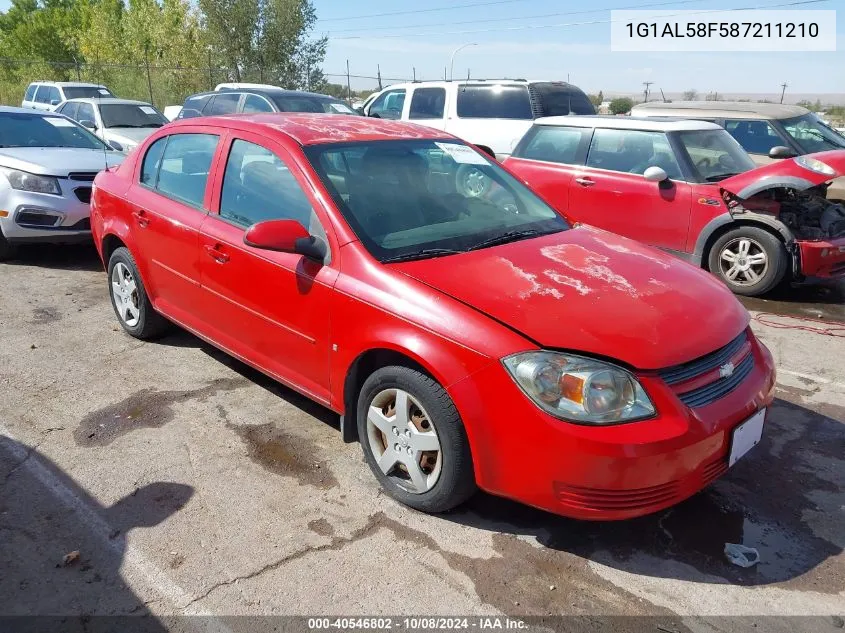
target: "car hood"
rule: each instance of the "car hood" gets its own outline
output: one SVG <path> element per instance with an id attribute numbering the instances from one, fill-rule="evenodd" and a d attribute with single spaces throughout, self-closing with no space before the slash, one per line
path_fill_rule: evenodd
<path id="1" fill-rule="evenodd" d="M 801 191 L 820 185 L 845 174 L 845 150 L 832 150 L 778 161 L 725 179 L 718 183 L 721 189 L 741 199 L 747 199 L 765 190 L 780 187 L 786 187 Z M 833 170 L 833 174 L 826 174 L 806 168 L 800 164 L 809 160 L 821 161 Z"/>
<path id="2" fill-rule="evenodd" d="M 732 341 L 748 324 L 748 313 L 722 283 L 704 271 L 664 253 L 594 227 L 582 225 L 563 232 L 451 256 L 394 264 L 390 267 L 469 305 L 528 337 L 542 347 L 568 350 L 610 358 L 640 369 L 656 369 L 679 364 L 707 354 Z"/>
<path id="3" fill-rule="evenodd" d="M 119 127 L 107 128 L 104 134 L 106 141 L 116 141 L 125 146 L 133 146 L 137 145 L 151 134 L 157 130 L 157 128 L 139 128 Z"/>
<path id="4" fill-rule="evenodd" d="M 24 171 L 35 174 L 65 177 L 71 172 L 101 171 L 107 165 L 111 167 L 120 164 L 125 156 L 116 152 L 99 149 L 21 147 L 23 148 L 0 148 L 0 166 Z"/>

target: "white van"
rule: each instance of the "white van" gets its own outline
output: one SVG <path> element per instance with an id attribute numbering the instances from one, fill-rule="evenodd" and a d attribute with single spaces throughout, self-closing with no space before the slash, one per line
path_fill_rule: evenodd
<path id="1" fill-rule="evenodd" d="M 78 98 L 114 98 L 113 93 L 103 85 L 80 82 L 65 82 L 37 81 L 32 83 L 27 87 L 21 107 L 51 111 L 58 105 L 66 100 Z"/>
<path id="2" fill-rule="evenodd" d="M 407 121 L 440 129 L 457 136 L 500 159 L 508 156 L 536 117 L 595 114 L 595 108 L 584 92 L 575 86 L 561 81 L 537 81 L 501 79 L 495 80 L 432 81 L 395 84 L 383 90 L 363 109 L 366 116 Z"/>

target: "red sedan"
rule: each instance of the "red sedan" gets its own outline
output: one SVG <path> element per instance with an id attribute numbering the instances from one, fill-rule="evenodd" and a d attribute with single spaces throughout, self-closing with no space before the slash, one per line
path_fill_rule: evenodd
<path id="1" fill-rule="evenodd" d="M 789 158 L 758 168 L 728 132 L 712 122 L 608 117 L 553 117 L 537 120 L 505 164 L 557 209 L 577 221 L 585 222 L 669 251 L 716 274 L 734 293 L 753 296 L 765 293 L 786 277 L 794 279 L 845 277 L 845 205 L 824 199 L 827 183 L 845 172 L 845 150 Z"/>
<path id="2" fill-rule="evenodd" d="M 340 414 L 344 440 L 360 439 L 367 462 L 385 490 L 399 501 L 425 511 L 444 511 L 466 500 L 477 487 L 561 514 L 592 519 L 619 519 L 648 513 L 674 504 L 704 487 L 759 442 L 776 380 L 771 355 L 749 330 L 747 313 L 719 281 L 680 260 L 596 228 L 575 227 L 487 156 L 439 130 L 365 118 L 267 114 L 186 120 L 157 129 L 120 167 L 97 176 L 92 204 L 92 231 L 108 272 L 110 295 L 121 326 L 135 338 L 153 338 L 171 321 Z"/>

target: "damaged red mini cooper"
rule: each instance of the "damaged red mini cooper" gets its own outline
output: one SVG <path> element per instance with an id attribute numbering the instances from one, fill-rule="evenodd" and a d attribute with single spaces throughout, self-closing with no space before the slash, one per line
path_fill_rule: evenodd
<path id="1" fill-rule="evenodd" d="M 157 129 L 119 168 L 98 174 L 92 201 L 92 232 L 108 272 L 108 289 L 118 321 L 131 336 L 151 339 L 172 322 L 340 414 L 343 439 L 360 441 L 366 461 L 385 490 L 401 502 L 425 511 L 446 511 L 468 498 L 478 488 L 561 514 L 589 519 L 621 519 L 660 510 L 691 495 L 725 472 L 760 440 L 775 381 L 772 357 L 748 327 L 748 315 L 724 285 L 705 272 L 671 256 L 597 228 L 572 225 L 493 160 L 439 129 L 354 117 L 268 114 L 190 119 Z"/>
<path id="2" fill-rule="evenodd" d="M 737 294 L 753 296 L 767 292 L 784 279 L 845 277 L 845 205 L 825 198 L 827 184 L 845 172 L 845 151 L 839 150 L 790 158 L 759 168 L 723 128 L 709 122 L 609 117 L 553 117 L 537 120 L 505 164 L 560 211 L 573 218 L 669 251 L 716 274 Z"/>

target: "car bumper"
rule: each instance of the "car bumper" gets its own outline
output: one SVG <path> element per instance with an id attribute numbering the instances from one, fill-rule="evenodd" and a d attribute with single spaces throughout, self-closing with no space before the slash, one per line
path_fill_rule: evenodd
<path id="1" fill-rule="evenodd" d="M 845 277 L 845 237 L 831 240 L 805 241 L 797 241 L 800 255 L 800 271 L 803 276 L 817 278 L 836 278 Z"/>
<path id="2" fill-rule="evenodd" d="M 548 416 L 525 397 L 499 362 L 452 386 L 449 391 L 468 426 L 478 483 L 483 490 L 566 516 L 591 520 L 620 520 L 652 513 L 673 505 L 690 496 L 727 471 L 732 430 L 773 401 L 775 378 L 774 362 L 768 350 L 752 337 L 753 369 L 734 390 L 710 404 L 693 410 L 684 405 L 670 388 L 656 375 L 640 375 L 640 380 L 655 405 L 659 416 L 648 420 L 606 427 L 576 425 Z"/>
<path id="3" fill-rule="evenodd" d="M 39 242 L 70 242 L 90 240 L 90 206 L 84 200 L 86 192 L 90 197 L 91 183 L 65 181 L 61 181 L 63 196 L 34 193 L 7 189 L 4 193 L 0 202 L 0 216 L 0 228 L 8 241 L 14 243 Z"/>

